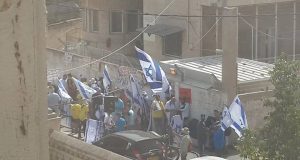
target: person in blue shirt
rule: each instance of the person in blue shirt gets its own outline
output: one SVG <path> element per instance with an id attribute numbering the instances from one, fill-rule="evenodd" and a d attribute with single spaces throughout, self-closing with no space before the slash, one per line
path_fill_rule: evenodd
<path id="1" fill-rule="evenodd" d="M 124 108 L 124 102 L 119 98 L 118 98 L 115 103 L 115 111 L 116 113 L 120 113 L 122 115 Z"/>
<path id="2" fill-rule="evenodd" d="M 126 122 L 124 118 L 120 116 L 122 115 L 120 113 L 116 113 L 117 119 L 115 123 L 115 131 L 117 132 L 124 131 L 126 128 Z"/>

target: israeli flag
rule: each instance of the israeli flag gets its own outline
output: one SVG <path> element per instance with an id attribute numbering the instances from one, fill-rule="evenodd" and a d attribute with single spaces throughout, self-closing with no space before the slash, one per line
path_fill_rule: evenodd
<path id="1" fill-rule="evenodd" d="M 139 107 L 143 106 L 142 97 L 140 93 L 141 93 L 140 90 L 140 86 L 137 81 L 132 74 L 131 76 L 130 74 L 130 82 L 132 94 L 131 99 L 132 99 L 132 103 L 137 106 Z"/>
<path id="2" fill-rule="evenodd" d="M 161 92 L 169 94 L 170 90 L 170 86 L 164 71 L 163 71 L 158 62 L 154 61 L 147 53 L 136 47 L 135 48 L 137 52 L 137 56 L 139 60 L 144 74 L 149 85 L 151 89 L 154 93 L 161 93 Z"/>
<path id="3" fill-rule="evenodd" d="M 242 132 L 243 130 L 248 128 L 248 125 L 245 111 L 243 106 L 238 96 L 236 96 L 229 108 L 230 115 L 233 122 L 231 125 L 231 126 L 235 131 L 238 135 L 240 137 L 242 136 Z"/>
<path id="4" fill-rule="evenodd" d="M 233 119 L 232 121 L 231 115 L 227 107 L 224 107 L 224 109 L 222 113 L 221 128 L 224 132 L 227 128 L 229 128 L 233 123 Z"/>
<path id="5" fill-rule="evenodd" d="M 105 89 L 105 92 L 108 93 L 108 90 L 112 83 L 111 79 L 110 78 L 107 65 L 105 65 L 103 72 L 103 85 Z"/>
<path id="6" fill-rule="evenodd" d="M 83 99 L 87 100 L 91 100 L 92 96 L 92 95 L 96 93 L 96 92 L 97 91 L 92 88 L 86 85 L 80 81 L 75 78 L 73 78 L 74 81 L 77 88 L 77 91 L 78 89 L 80 93 L 83 98 Z"/>
<path id="7" fill-rule="evenodd" d="M 63 84 L 63 80 L 61 78 L 58 82 L 58 92 L 63 101 L 65 101 L 65 102 L 73 99 L 69 96 L 69 95 Z"/>

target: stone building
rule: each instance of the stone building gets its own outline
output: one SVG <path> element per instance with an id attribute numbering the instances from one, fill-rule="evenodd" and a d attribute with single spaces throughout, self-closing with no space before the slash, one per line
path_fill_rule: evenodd
<path id="1" fill-rule="evenodd" d="M 162 60 L 177 58 L 185 58 L 212 55 L 216 54 L 216 49 L 222 49 L 222 18 L 222 11 L 221 6 L 237 7 L 239 14 L 238 22 L 239 46 L 239 57 L 268 62 L 273 62 L 274 58 L 278 56 L 283 51 L 292 58 L 298 58 L 300 51 L 300 15 L 300 2 L 293 0 L 227 0 L 227 6 L 222 0 L 176 0 L 158 20 L 156 24 L 151 24 L 152 26 L 148 29 L 144 35 L 144 49 L 151 54 L 157 59 Z M 143 5 L 143 12 L 150 15 L 144 15 L 144 26 L 151 23 L 158 13 L 163 10 L 166 5 L 171 2 L 168 0 L 144 0 Z"/>
<path id="2" fill-rule="evenodd" d="M 79 0 L 46 0 L 47 16 L 48 25 L 49 24 L 57 23 L 65 21 L 72 19 L 76 19 L 80 18 L 81 15 L 79 5 Z"/>
<path id="3" fill-rule="evenodd" d="M 141 16 L 143 5 L 142 0 L 81 0 L 81 7 L 84 8 L 83 25 L 83 35 L 82 39 L 86 44 L 89 48 L 88 50 L 89 54 L 93 57 L 98 56 L 94 54 L 104 53 L 104 54 L 119 48 L 134 38 L 137 34 L 136 29 L 142 26 L 142 16 Z M 125 54 L 130 54 L 134 53 L 134 46 L 136 41 L 140 41 L 141 44 L 141 37 L 135 41 L 118 52 Z"/>
<path id="4" fill-rule="evenodd" d="M 0 46 L 1 50 L 0 59 L 0 99 L 1 103 L 0 122 L 0 126 L 1 130 L 0 135 L 0 159 L 11 160 L 17 160 L 21 159 L 28 160 L 48 160 L 49 155 L 48 138 L 47 112 L 46 95 L 46 67 L 45 40 L 46 18 L 45 4 L 43 0 L 19 1 L 4 0 L 0 2 Z"/>

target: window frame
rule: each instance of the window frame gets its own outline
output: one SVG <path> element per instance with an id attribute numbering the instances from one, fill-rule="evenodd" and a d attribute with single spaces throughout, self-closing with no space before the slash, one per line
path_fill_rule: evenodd
<path id="1" fill-rule="evenodd" d="M 174 33 L 173 33 L 169 35 L 163 36 L 161 37 L 162 41 L 162 55 L 172 57 L 178 58 L 182 58 L 182 53 L 183 55 L 182 50 L 183 50 L 182 45 L 183 38 L 182 31 Z M 168 36 L 173 35 L 175 34 L 178 34 L 180 37 L 180 42 L 181 40 L 180 47 L 180 55 L 168 54 L 166 51 L 166 41 Z M 180 46 L 178 45 L 173 45 L 176 46 Z"/>
<path id="2" fill-rule="evenodd" d="M 94 9 L 88 9 L 88 31 L 91 32 L 98 32 L 100 31 L 99 18 L 99 11 Z M 97 27 L 94 26 L 94 16 L 96 12 L 97 18 L 97 23 L 98 21 Z M 95 29 L 96 27 L 98 29 Z"/>
<path id="3" fill-rule="evenodd" d="M 136 31 L 140 26 L 141 28 L 142 23 L 141 25 L 141 18 L 139 14 L 139 10 L 137 9 L 132 9 L 130 10 L 126 10 L 126 16 L 127 20 L 126 18 L 127 24 L 127 32 L 131 33 L 136 32 L 138 31 Z M 130 30 L 129 29 L 129 16 L 131 12 L 134 13 L 136 13 L 137 19 L 136 18 L 137 24 L 136 29 L 132 31 Z"/>
<path id="4" fill-rule="evenodd" d="M 124 33 L 124 17 L 123 10 L 112 10 L 111 9 L 110 14 L 109 29 L 111 34 L 120 34 Z M 121 13 L 121 22 L 122 20 L 121 24 L 122 22 L 121 28 L 121 32 L 118 32 L 112 31 L 112 25 L 113 27 L 112 22 L 112 16 L 113 12 L 117 12 Z"/>

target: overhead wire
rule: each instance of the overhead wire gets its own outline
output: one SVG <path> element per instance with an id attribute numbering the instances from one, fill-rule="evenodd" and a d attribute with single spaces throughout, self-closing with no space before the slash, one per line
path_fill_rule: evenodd
<path id="1" fill-rule="evenodd" d="M 194 18 L 201 17 L 257 17 L 274 16 L 275 18 L 276 14 L 272 13 L 267 13 L 255 15 L 246 14 L 234 16 L 215 15 L 211 14 L 212 15 L 188 15 L 170 14 L 165 14 L 147 13 L 142 13 L 138 12 L 126 11 L 122 10 L 121 12 L 123 13 L 137 15 L 148 15 L 164 17 L 164 16 L 171 17 L 189 17 L 191 18 L 196 17 Z M 292 13 L 287 13 L 277 14 L 277 16 L 285 16 L 292 15 L 290 16 L 296 15 L 300 15 L 300 13 L 294 13 L 290 12 Z M 50 3 L 48 4 L 54 5 L 66 7 L 72 8 L 76 8 L 75 7 L 71 6 L 69 6 L 62 4 L 58 4 Z M 91 9 L 94 10 L 104 12 L 110 12 L 110 10 L 100 9 Z M 86 8 L 79 7 L 79 9 L 84 9 Z"/>
<path id="2" fill-rule="evenodd" d="M 210 32 L 218 23 L 222 17 L 219 17 L 217 20 L 205 34 L 199 39 L 193 44 L 195 44 L 199 43 L 209 32 L 210 34 Z"/>
<path id="3" fill-rule="evenodd" d="M 118 52 L 127 46 L 134 41 L 146 31 L 151 25 L 149 25 L 146 27 L 138 34 L 131 40 L 119 48 L 115 50 L 109 54 L 89 63 L 84 64 L 77 67 L 71 68 L 63 71 L 62 73 L 68 72 L 76 69 L 82 68 L 87 66 L 98 62 Z M 160 16 L 162 14 L 177 0 L 172 0 L 158 15 L 151 23 L 151 24 L 156 22 L 157 20 Z"/>
<path id="4" fill-rule="evenodd" d="M 246 24 L 258 31 L 258 32 L 270 37 L 275 38 L 275 36 L 273 36 L 264 32 L 259 30 L 246 20 L 245 19 L 244 17 L 248 17 L 252 15 L 244 15 L 240 14 L 236 16 L 232 16 L 212 15 L 194 16 L 174 15 L 163 15 L 163 13 L 177 0 L 173 0 L 158 14 L 152 14 L 144 13 L 142 14 L 134 12 L 126 12 L 124 13 L 129 13 L 141 15 L 153 15 L 157 16 L 151 23 L 151 24 L 156 22 L 160 16 L 172 16 L 191 17 L 219 17 L 212 27 L 199 39 L 193 44 L 196 44 L 200 42 L 204 37 L 213 30 L 213 28 L 217 25 L 221 18 L 228 17 L 238 17 L 242 19 Z M 93 61 L 79 66 L 61 71 L 61 73 L 64 73 L 81 68 L 82 68 L 100 61 L 116 53 L 127 46 L 135 40 L 147 30 L 151 25 L 149 25 L 143 29 L 140 33 L 131 40 L 119 48 L 104 56 L 99 59 Z M 263 15 L 256 15 L 253 17 L 262 16 L 270 16 L 273 14 L 267 14 Z M 279 37 L 277 39 L 291 40 L 292 39 Z M 296 15 L 294 14 L 281 14 L 284 15 Z M 101 11 L 105 11 L 107 10 L 103 10 Z"/>
<path id="5" fill-rule="evenodd" d="M 252 24 L 242 17 L 238 17 L 241 19 L 248 25 L 252 28 L 253 28 L 259 32 L 260 33 L 265 34 L 263 35 L 268 36 L 275 39 L 276 37 L 271 35 L 259 30 L 259 29 L 252 25 Z M 277 39 L 291 40 L 293 39 L 287 38 L 277 37 Z"/>

